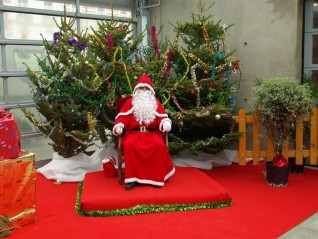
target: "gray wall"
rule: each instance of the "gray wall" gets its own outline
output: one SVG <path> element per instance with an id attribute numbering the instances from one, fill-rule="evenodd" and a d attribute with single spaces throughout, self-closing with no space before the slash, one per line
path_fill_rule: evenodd
<path id="1" fill-rule="evenodd" d="M 251 89 L 256 79 L 279 76 L 300 78 L 301 74 L 302 50 L 302 0 L 205 0 L 206 5 L 210 5 L 214 1 L 214 6 L 206 13 L 213 15 L 213 21 L 221 20 L 221 24 L 235 24 L 228 32 L 228 45 L 231 50 L 237 49 L 233 56 L 241 61 L 241 66 L 242 76 L 241 87 L 238 98 L 236 102 L 237 107 L 241 107 L 250 110 L 252 109 L 251 98 Z M 151 22 L 158 27 L 163 24 L 163 30 L 159 38 L 162 40 L 166 37 L 170 40 L 174 40 L 175 34 L 173 27 L 170 23 L 175 24 L 177 22 L 191 21 L 191 12 L 198 13 L 198 0 L 160 0 L 160 6 L 150 8 Z"/>

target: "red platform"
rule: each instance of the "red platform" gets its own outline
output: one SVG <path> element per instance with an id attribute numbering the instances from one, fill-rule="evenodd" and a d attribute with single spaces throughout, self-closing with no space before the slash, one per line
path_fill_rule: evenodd
<path id="1" fill-rule="evenodd" d="M 116 215 L 122 210 L 126 212 L 121 215 L 163 211 L 188 210 L 225 207 L 231 205 L 232 199 L 222 186 L 198 169 L 187 167 L 176 167 L 176 172 L 162 188 L 148 185 L 139 185 L 129 192 L 124 189 L 125 185 L 119 185 L 118 178 L 109 178 L 105 177 L 103 172 L 95 172 L 86 174 L 82 187 L 79 193 L 79 206 L 78 210 L 84 215 L 99 216 L 103 216 L 102 212 L 113 211 L 118 211 L 107 215 Z M 142 212 L 134 210 L 133 212 L 127 212 L 127 209 L 135 209 L 141 206 L 145 207 Z M 169 208 L 164 209 L 160 208 L 162 205 Z M 153 210 L 149 209 L 149 207 L 154 207 Z M 169 205 L 174 205 L 174 207 L 169 207 Z M 181 210 L 182 205 L 185 207 Z"/>

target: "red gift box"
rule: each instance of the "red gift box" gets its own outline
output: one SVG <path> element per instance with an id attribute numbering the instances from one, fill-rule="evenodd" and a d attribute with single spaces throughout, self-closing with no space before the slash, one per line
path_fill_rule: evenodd
<path id="1" fill-rule="evenodd" d="M 22 151 L 20 157 L 16 159 L 12 159 L 4 160 L 0 161 L 0 215 L 5 215 L 9 218 L 12 225 L 17 226 L 23 226 L 31 223 L 36 220 L 36 207 L 35 184 L 35 154 L 30 152 Z"/>
<path id="2" fill-rule="evenodd" d="M 117 177 L 118 176 L 117 171 L 115 167 L 116 161 L 114 157 L 112 156 L 109 157 L 102 160 L 104 172 L 105 176 L 109 178 Z"/>
<path id="3" fill-rule="evenodd" d="M 21 149 L 20 144 L 21 146 L 21 138 L 20 131 L 12 113 L 6 113 L 3 108 L 0 108 L 0 160 L 17 158 L 21 155 L 20 153 Z"/>

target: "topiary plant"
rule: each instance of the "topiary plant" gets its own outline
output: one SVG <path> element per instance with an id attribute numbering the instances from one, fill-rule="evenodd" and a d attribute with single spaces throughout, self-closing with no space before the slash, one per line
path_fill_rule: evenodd
<path id="1" fill-rule="evenodd" d="M 282 159 L 282 153 L 284 144 L 290 134 L 291 126 L 296 120 L 300 120 L 305 116 L 311 114 L 312 110 L 315 105 L 315 102 L 308 84 L 301 84 L 301 82 L 293 78 L 279 78 L 264 79 L 258 82 L 258 84 L 253 87 L 253 98 L 256 115 L 258 118 L 261 125 L 265 127 L 268 137 L 272 140 L 275 152 L 274 163 L 277 159 L 276 166 L 280 163 L 284 167 L 284 162 L 277 162 Z M 287 165 L 287 160 L 285 162 Z"/>

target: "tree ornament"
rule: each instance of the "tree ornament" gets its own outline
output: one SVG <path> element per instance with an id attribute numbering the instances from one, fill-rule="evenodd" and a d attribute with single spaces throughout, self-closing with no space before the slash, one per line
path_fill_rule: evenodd
<path id="1" fill-rule="evenodd" d="M 193 95 L 195 94 L 195 90 L 193 88 L 190 93 Z"/>
<path id="2" fill-rule="evenodd" d="M 204 74 L 208 74 L 208 71 L 206 70 L 204 70 Z"/>
<path id="3" fill-rule="evenodd" d="M 215 117 L 216 120 L 220 120 L 221 116 L 220 114 L 216 114 Z"/>

